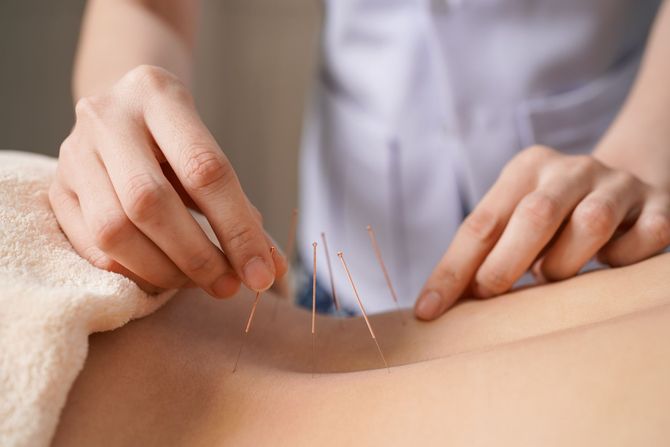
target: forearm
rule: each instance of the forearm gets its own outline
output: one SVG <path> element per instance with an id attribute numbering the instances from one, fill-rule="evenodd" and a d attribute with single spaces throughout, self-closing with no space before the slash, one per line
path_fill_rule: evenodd
<path id="1" fill-rule="evenodd" d="M 610 166 L 628 170 L 650 184 L 670 189 L 670 29 L 670 3 L 665 1 L 659 12 L 652 32 L 638 77 L 626 103 L 611 127 L 596 149 L 594 155 Z"/>
<path id="2" fill-rule="evenodd" d="M 197 10 L 197 2 L 192 0 L 174 0 L 162 1 L 140 0 L 90 0 L 85 13 L 73 76 L 73 92 L 74 100 L 106 90 L 128 71 L 138 65 L 147 64 L 161 66 L 177 76 L 188 85 L 192 76 L 192 49 L 194 45 Z"/>

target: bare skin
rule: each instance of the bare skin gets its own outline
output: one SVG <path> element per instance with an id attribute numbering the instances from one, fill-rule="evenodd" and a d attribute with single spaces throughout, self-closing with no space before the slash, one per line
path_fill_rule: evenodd
<path id="1" fill-rule="evenodd" d="M 390 445 L 661 445 L 670 436 L 669 401 L 670 350 L 666 342 L 670 335 L 670 255 L 663 255 L 630 267 L 587 274 L 563 282 L 522 290 L 496 299 L 463 302 L 431 325 L 411 319 L 403 327 L 394 313 L 375 315 L 371 321 L 391 366 L 391 374 L 386 372 L 361 318 L 340 321 L 321 316 L 317 321 L 317 375 L 311 378 L 310 314 L 281 304 L 277 322 L 271 323 L 273 297 L 265 295 L 235 375 L 231 371 L 252 297 L 245 293 L 237 300 L 220 303 L 205 299 L 201 291 L 184 291 L 159 312 L 113 332 L 91 336 L 90 356 L 71 392 L 53 445 L 314 445 Z"/>

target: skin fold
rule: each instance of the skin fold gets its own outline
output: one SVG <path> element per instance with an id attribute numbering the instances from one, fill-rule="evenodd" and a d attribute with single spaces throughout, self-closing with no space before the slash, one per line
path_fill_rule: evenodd
<path id="1" fill-rule="evenodd" d="M 311 357 L 311 314 L 281 302 L 274 321 L 272 293 L 263 295 L 235 374 L 232 370 L 253 297 L 249 291 L 241 291 L 234 299 L 222 302 L 208 299 L 203 291 L 184 290 L 157 313 L 112 332 L 92 335 L 88 361 L 71 391 L 53 445 L 343 445 L 403 445 L 420 443 L 431 445 L 657 445 L 670 438 L 670 383 L 670 255 L 661 255 L 633 266 L 585 274 L 563 282 L 517 291 L 495 299 L 463 301 L 437 321 L 428 323 L 411 318 L 410 310 L 371 316 L 371 322 L 392 370 L 386 371 L 362 319 L 316 318 L 316 358 Z"/>

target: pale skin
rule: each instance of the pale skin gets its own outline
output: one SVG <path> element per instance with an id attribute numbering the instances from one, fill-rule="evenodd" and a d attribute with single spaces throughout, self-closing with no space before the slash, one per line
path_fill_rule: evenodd
<path id="1" fill-rule="evenodd" d="M 117 330 L 91 336 L 88 360 L 70 392 L 53 442 L 55 446 L 126 445 L 160 446 L 265 445 L 342 445 L 537 446 L 666 445 L 670 435 L 670 384 L 670 349 L 666 341 L 670 338 L 670 255 L 666 254 L 618 270 L 609 269 L 504 295 L 496 299 L 463 301 L 441 318 L 430 324 L 410 318 L 402 326 L 396 312 L 371 316 L 371 322 L 392 369 L 389 374 L 382 364 L 362 317 L 341 320 L 319 315 L 316 321 L 316 375 L 312 378 L 311 313 L 282 303 L 273 322 L 273 296 L 263 295 L 236 373 L 231 372 L 254 294 L 241 289 L 238 298 L 221 303 L 206 298 L 201 290 L 182 291 L 156 313 Z"/>
<path id="2" fill-rule="evenodd" d="M 232 297 L 241 283 L 254 290 L 265 290 L 286 271 L 286 260 L 279 252 L 271 258 L 271 241 L 264 232 L 260 215 L 248 201 L 226 156 L 200 119 L 189 92 L 197 1 L 91 0 L 87 9 L 75 72 L 76 126 L 62 145 L 57 179 L 49 194 L 57 218 L 76 250 L 97 266 L 126 274 L 147 290 L 197 285 L 215 297 Z M 670 128 L 666 125 L 670 110 L 670 6 L 665 2 L 658 15 L 637 81 L 617 119 L 590 156 L 568 156 L 546 147 L 531 147 L 521 152 L 504 168 L 498 180 L 464 222 L 447 251 L 428 278 L 414 309 L 417 317 L 428 321 L 439 317 L 465 295 L 492 297 L 508 292 L 523 273 L 532 268 L 539 277 L 551 281 L 572 277 L 593 256 L 613 266 L 632 264 L 656 254 L 670 244 Z M 209 241 L 190 215 L 186 207 L 198 208 L 209 219 L 223 250 Z"/>

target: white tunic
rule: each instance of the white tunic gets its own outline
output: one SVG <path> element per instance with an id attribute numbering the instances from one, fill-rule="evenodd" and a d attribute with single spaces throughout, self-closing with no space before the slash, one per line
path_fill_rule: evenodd
<path id="1" fill-rule="evenodd" d="M 448 246 L 459 224 L 493 183 L 501 169 L 514 154 L 533 143 L 544 144 L 569 153 L 588 152 L 614 118 L 631 84 L 660 0 L 327 0 L 321 61 L 304 130 L 300 172 L 301 178 L 299 248 L 302 259 L 312 260 L 312 241 L 319 241 L 322 230 L 328 237 L 338 295 L 348 309 L 356 310 L 355 298 L 335 252 L 342 249 L 367 310 L 374 313 L 394 307 L 365 229 L 370 223 L 376 232 L 389 272 L 404 306 L 412 306 L 423 283 Z M 316 274 L 327 289 L 329 279 L 322 250 Z"/>

